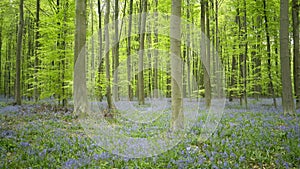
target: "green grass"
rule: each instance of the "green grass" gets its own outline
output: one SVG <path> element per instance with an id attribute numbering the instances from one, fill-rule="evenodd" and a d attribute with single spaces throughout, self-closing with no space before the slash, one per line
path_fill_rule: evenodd
<path id="1" fill-rule="evenodd" d="M 172 149 L 155 157 L 135 159 L 130 159 L 110 154 L 96 144 L 87 136 L 76 117 L 69 112 L 53 112 L 45 110 L 41 111 L 21 112 L 9 112 L 0 114 L 0 168 L 78 168 L 148 168 L 299 168 L 300 164 L 299 113 L 297 117 L 282 116 L 280 112 L 262 112 L 255 111 L 239 112 L 239 109 L 227 109 L 218 127 L 218 130 L 207 140 L 200 143 L 197 141 L 201 132 L 201 125 L 205 122 L 205 118 L 199 119 L 199 121 L 185 139 Z M 151 124 L 136 125 L 127 121 L 113 122 L 120 125 L 120 130 L 128 131 L 125 133 L 131 137 L 148 137 L 162 132 L 165 127 L 170 124 L 166 122 L 169 116 L 165 116 Z"/>

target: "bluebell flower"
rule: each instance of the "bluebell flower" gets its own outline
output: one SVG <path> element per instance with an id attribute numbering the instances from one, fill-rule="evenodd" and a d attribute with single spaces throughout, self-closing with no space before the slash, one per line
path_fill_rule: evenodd
<path id="1" fill-rule="evenodd" d="M 206 162 L 206 158 L 202 156 L 201 155 L 198 159 L 198 164 L 200 164 L 200 165 L 204 163 L 205 160 Z"/>
<path id="2" fill-rule="evenodd" d="M 77 163 L 77 160 L 73 159 L 70 159 L 66 162 L 65 162 L 64 166 L 68 168 L 72 167 L 73 169 L 74 165 L 77 165 L 78 161 Z"/>
<path id="3" fill-rule="evenodd" d="M 232 151 L 230 154 L 230 157 L 235 158 L 236 158 L 236 156 Z"/>
<path id="4" fill-rule="evenodd" d="M 239 161 L 239 162 L 243 162 L 245 159 L 245 157 L 244 156 L 240 156 Z"/>
<path id="5" fill-rule="evenodd" d="M 93 160 L 99 160 L 100 158 L 101 157 L 97 154 L 94 154 L 93 158 L 95 159 Z"/>
<path id="6" fill-rule="evenodd" d="M 23 147 L 27 147 L 31 145 L 27 142 L 22 142 L 19 144 Z"/>
<path id="7" fill-rule="evenodd" d="M 47 153 L 47 149 L 45 149 L 39 153 L 40 158 L 41 157 L 44 157 L 46 154 Z"/>
<path id="8" fill-rule="evenodd" d="M 104 152 L 100 154 L 100 158 L 103 160 L 107 159 L 111 156 L 110 155 L 108 152 Z"/>
<path id="9" fill-rule="evenodd" d="M 11 137 L 15 135 L 15 132 L 11 130 L 5 130 L 7 131 L 3 131 L 1 134 L 2 137 L 7 137 L 7 138 Z"/>
<path id="10" fill-rule="evenodd" d="M 212 166 L 212 169 L 218 169 L 218 168 L 214 163 Z"/>
<path id="11" fill-rule="evenodd" d="M 285 162 L 284 160 L 283 164 L 285 167 L 287 169 L 289 168 L 289 166 L 288 162 Z"/>

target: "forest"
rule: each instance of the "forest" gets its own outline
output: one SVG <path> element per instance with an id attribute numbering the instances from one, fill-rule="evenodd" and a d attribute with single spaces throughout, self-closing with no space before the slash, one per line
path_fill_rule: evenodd
<path id="1" fill-rule="evenodd" d="M 132 0 L 1 0 L 0 8 L 0 168 L 300 168 L 300 60 L 299 37 L 299 0 Z"/>

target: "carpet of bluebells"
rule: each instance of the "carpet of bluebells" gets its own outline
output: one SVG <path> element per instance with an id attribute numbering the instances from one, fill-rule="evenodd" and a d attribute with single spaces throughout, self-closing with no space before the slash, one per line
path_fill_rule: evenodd
<path id="1" fill-rule="evenodd" d="M 239 104 L 238 100 L 231 102 L 227 102 L 222 119 L 217 128 L 217 131 L 207 140 L 203 142 L 198 142 L 199 134 L 204 121 L 200 119 L 183 141 L 172 149 L 155 157 L 131 159 L 110 154 L 96 144 L 86 135 L 77 118 L 72 112 L 72 108 L 62 108 L 45 104 L 26 104 L 22 106 L 15 106 L 9 105 L 4 102 L 0 102 L 0 168 L 216 168 L 300 168 L 300 113 L 298 110 L 295 116 L 283 115 L 281 108 L 275 109 L 272 105 L 272 99 L 259 99 L 261 100 L 250 99 L 248 110 Z M 135 133 L 136 136 L 145 135 L 146 130 Z M 131 127 L 129 125 L 124 128 L 130 131 Z"/>

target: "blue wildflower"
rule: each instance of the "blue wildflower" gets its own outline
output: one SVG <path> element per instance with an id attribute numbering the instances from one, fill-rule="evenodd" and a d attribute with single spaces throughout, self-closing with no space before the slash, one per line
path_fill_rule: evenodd
<path id="1" fill-rule="evenodd" d="M 5 130 L 7 131 L 3 131 L 1 134 L 2 137 L 7 137 L 7 138 L 11 137 L 15 134 L 14 131 L 10 130 Z"/>
<path id="2" fill-rule="evenodd" d="M 70 167 L 74 167 L 75 164 L 76 166 L 78 162 L 76 161 L 78 160 L 73 159 L 69 159 L 65 164 L 64 166 L 69 168 Z"/>
<path id="3" fill-rule="evenodd" d="M 239 161 L 239 162 L 243 162 L 245 159 L 245 157 L 244 156 L 240 156 Z"/>
<path id="4" fill-rule="evenodd" d="M 23 147 L 27 147 L 31 145 L 27 142 L 22 142 L 19 144 Z"/>

